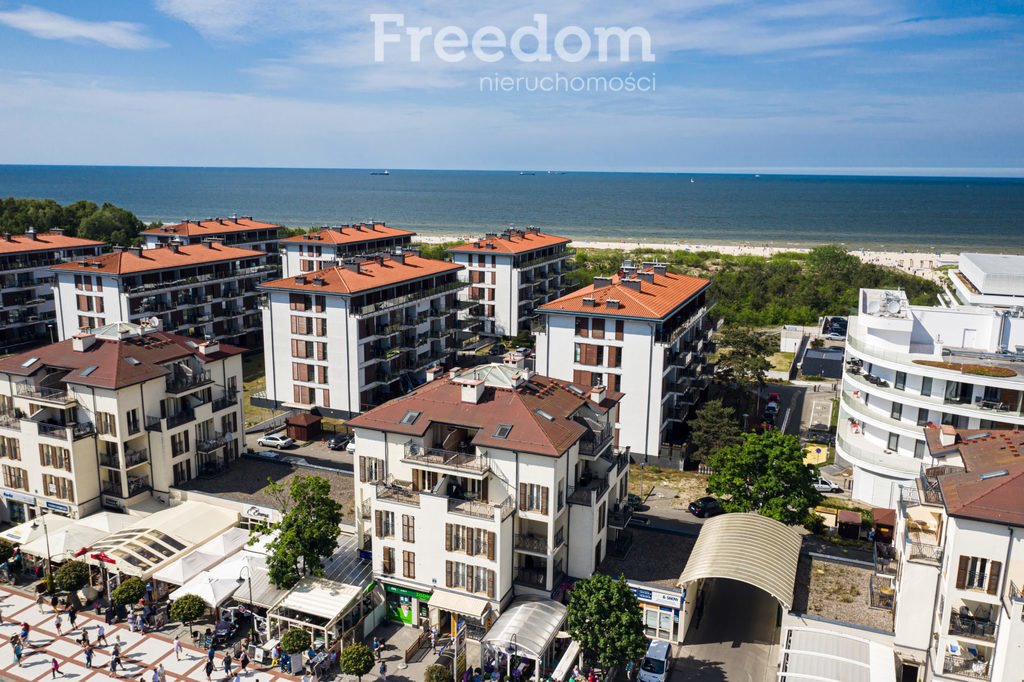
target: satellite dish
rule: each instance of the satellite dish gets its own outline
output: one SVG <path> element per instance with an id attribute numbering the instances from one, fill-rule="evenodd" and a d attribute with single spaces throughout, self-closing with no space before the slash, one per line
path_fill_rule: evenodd
<path id="1" fill-rule="evenodd" d="M 868 302 L 867 306 L 867 310 L 868 314 L 874 315 L 878 313 L 880 309 L 880 302 L 873 300 Z"/>
<path id="2" fill-rule="evenodd" d="M 901 303 L 897 300 L 889 300 L 886 305 L 887 312 L 893 315 L 898 314 L 901 310 Z"/>

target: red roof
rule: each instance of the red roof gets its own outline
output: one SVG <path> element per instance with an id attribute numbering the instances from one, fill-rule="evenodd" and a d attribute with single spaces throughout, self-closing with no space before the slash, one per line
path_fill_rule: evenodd
<path id="1" fill-rule="evenodd" d="M 460 265 L 407 254 L 397 260 L 395 256 L 381 257 L 370 257 L 357 264 L 337 265 L 295 277 L 284 278 L 263 283 L 260 287 L 322 293 L 352 294 L 441 274 L 452 273 L 464 268 Z"/>
<path id="2" fill-rule="evenodd" d="M 6 237 L 0 237 L 0 255 L 81 247 L 98 246 L 106 246 L 103 242 L 64 235 L 51 232 L 40 232 L 35 234 L 35 239 L 25 234 L 10 235 Z"/>
<path id="3" fill-rule="evenodd" d="M 649 277 L 650 281 L 634 276 L 612 275 L 610 284 L 603 286 L 590 285 L 539 307 L 539 311 L 578 312 L 603 316 L 665 319 L 712 283 L 706 279 L 672 273 L 656 274 L 652 269 L 642 270 L 642 277 Z M 584 305 L 584 299 L 593 298 L 593 305 Z M 618 302 L 616 307 L 607 306 L 608 301 Z"/>
<path id="4" fill-rule="evenodd" d="M 349 420 L 348 426 L 418 436 L 423 436 L 434 422 L 477 429 L 472 445 L 508 449 L 559 457 L 587 432 L 587 428 L 571 418 L 582 406 L 587 405 L 601 414 L 622 399 L 623 394 L 606 390 L 605 400 L 599 405 L 589 400 L 589 387 L 581 388 L 583 396 L 569 389 L 571 383 L 535 374 L 517 388 L 486 386 L 477 403 L 462 401 L 462 386 L 447 375 Z M 495 438 L 499 425 L 512 426 L 507 438 Z M 403 418 L 411 411 L 420 412 L 419 416 L 410 424 L 403 423 Z"/>
<path id="5" fill-rule="evenodd" d="M 30 376 L 42 370 L 68 370 L 63 379 L 65 383 L 111 389 L 117 389 L 168 374 L 168 370 L 160 365 L 192 355 L 203 362 L 215 361 L 243 353 L 242 348 L 220 343 L 218 351 L 207 355 L 200 353 L 195 340 L 180 335 L 163 332 L 150 332 L 141 336 L 118 340 L 97 338 L 85 351 L 75 351 L 71 339 L 0 359 L 0 372 L 18 376 Z M 23 366 L 30 358 L 37 358 L 27 367 Z M 91 367 L 96 367 L 83 376 L 82 371 Z"/>
<path id="6" fill-rule="evenodd" d="M 176 247 L 164 246 L 155 248 L 126 250 L 87 258 L 54 266 L 50 269 L 88 273 L 127 274 L 183 267 L 264 256 L 263 252 L 231 246 L 226 246 L 215 241 L 202 244 L 181 245 Z"/>
<path id="7" fill-rule="evenodd" d="M 475 253 L 495 253 L 518 254 L 557 245 L 571 243 L 570 239 L 540 232 L 515 230 L 454 247 L 449 248 L 448 252 Z"/>
<path id="8" fill-rule="evenodd" d="M 349 245 L 397 237 L 414 236 L 415 232 L 387 226 L 381 223 L 362 225 L 342 226 L 335 228 L 327 228 L 312 232 L 283 239 L 281 242 L 294 243 Z"/>
<path id="9" fill-rule="evenodd" d="M 957 430 L 956 446 L 944 447 L 939 443 L 939 429 L 926 428 L 925 433 L 930 452 L 959 451 L 965 470 L 941 474 L 938 479 L 947 513 L 952 516 L 976 519 L 1002 524 L 1024 526 L 1024 432 L 1017 430 Z"/>
<path id="10" fill-rule="evenodd" d="M 206 237 L 252 230 L 267 229 L 280 229 L 279 225 L 254 220 L 250 217 L 217 218 L 196 221 L 188 220 L 177 224 L 144 230 L 139 234 L 148 235 L 174 235 L 196 237 Z"/>

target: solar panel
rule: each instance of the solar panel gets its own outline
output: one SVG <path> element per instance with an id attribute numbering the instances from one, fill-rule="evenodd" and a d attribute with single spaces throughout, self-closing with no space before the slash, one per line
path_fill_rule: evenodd
<path id="1" fill-rule="evenodd" d="M 91 375 L 99 366 L 92 365 L 87 367 L 80 372 L 80 376 L 87 377 Z"/>
<path id="2" fill-rule="evenodd" d="M 129 356 L 125 356 L 125 360 L 130 364 L 134 366 L 141 364 L 140 361 L 133 357 Z"/>
<path id="3" fill-rule="evenodd" d="M 25 368 L 29 367 L 38 361 L 40 359 L 37 357 L 32 357 L 22 363 L 21 367 Z"/>

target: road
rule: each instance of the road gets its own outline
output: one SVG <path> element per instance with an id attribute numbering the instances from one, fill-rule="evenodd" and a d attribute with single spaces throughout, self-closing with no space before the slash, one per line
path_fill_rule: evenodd
<path id="1" fill-rule="evenodd" d="M 704 586 L 703 599 L 699 598 L 694 617 L 682 645 L 675 646 L 675 659 L 672 669 L 671 682 L 764 682 L 774 673 L 774 656 L 778 639 L 778 602 L 768 594 L 745 583 L 724 579 L 712 579 Z"/>

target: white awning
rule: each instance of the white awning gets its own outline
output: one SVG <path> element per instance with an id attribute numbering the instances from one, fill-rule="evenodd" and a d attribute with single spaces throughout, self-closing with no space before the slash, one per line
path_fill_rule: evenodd
<path id="1" fill-rule="evenodd" d="M 540 660 L 558 633 L 566 618 L 566 606 L 549 599 L 531 596 L 523 596 L 516 599 L 501 615 L 481 641 L 503 650 L 508 650 L 509 646 L 514 644 L 518 653 L 534 660 Z"/>
<path id="2" fill-rule="evenodd" d="M 204 572 L 190 580 L 170 594 L 168 598 L 173 601 L 189 594 L 198 595 L 209 607 L 216 608 L 229 599 L 242 584 L 237 580 L 212 577 L 209 573 Z"/>
<path id="3" fill-rule="evenodd" d="M 354 586 L 336 583 L 323 579 L 306 577 L 294 586 L 275 607 L 274 611 L 285 609 L 319 617 L 329 621 L 345 613 L 361 594 L 361 589 Z"/>
<path id="4" fill-rule="evenodd" d="M 38 519 L 34 519 L 17 525 L 0 533 L 0 538 L 17 545 L 23 545 L 40 538 L 44 538 L 44 523 Z M 45 514 L 45 522 L 46 532 L 53 533 L 73 523 L 73 519 L 53 514 Z"/>
<path id="5" fill-rule="evenodd" d="M 489 608 L 489 602 L 469 596 L 445 591 L 435 590 L 428 601 L 428 605 L 435 608 L 473 617 L 480 620 Z"/>
<path id="6" fill-rule="evenodd" d="M 185 584 L 193 578 L 220 561 L 221 557 L 196 550 L 168 564 L 153 574 L 153 578 L 159 581 L 180 586 Z"/>
<path id="7" fill-rule="evenodd" d="M 896 658 L 892 647 L 881 643 L 852 635 L 818 628 L 790 627 L 783 633 L 778 676 L 780 682 L 803 680 L 815 680 L 821 682 L 896 682 Z"/>

